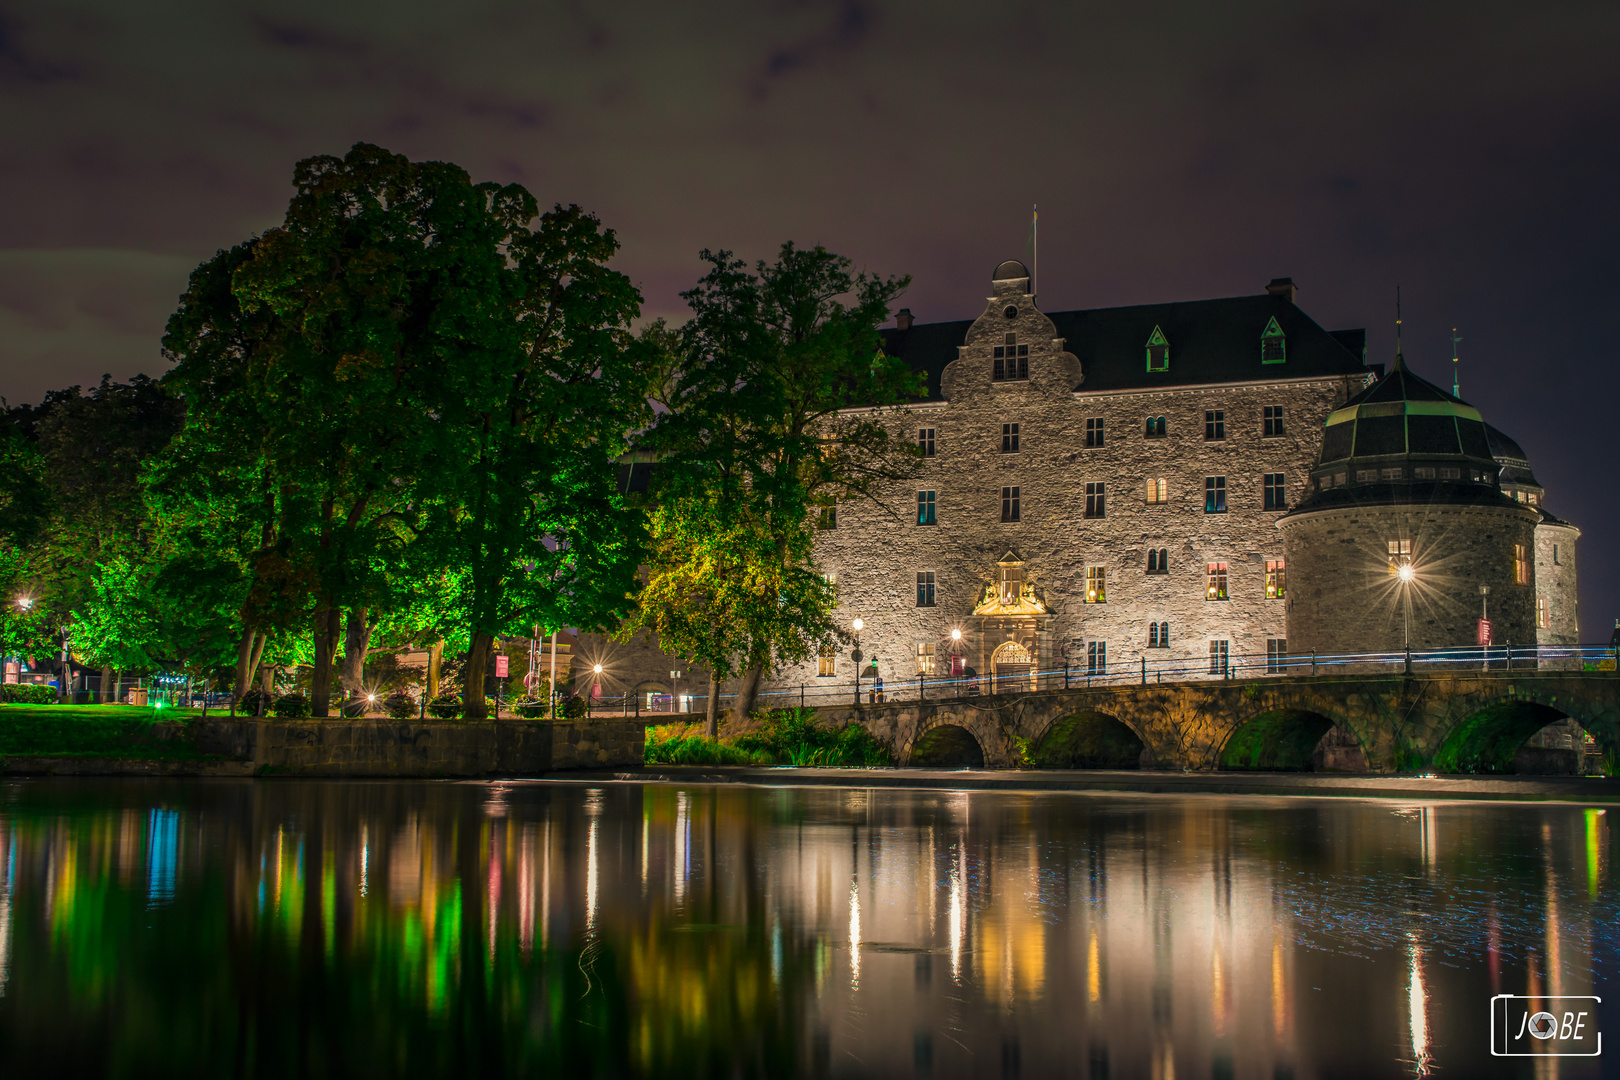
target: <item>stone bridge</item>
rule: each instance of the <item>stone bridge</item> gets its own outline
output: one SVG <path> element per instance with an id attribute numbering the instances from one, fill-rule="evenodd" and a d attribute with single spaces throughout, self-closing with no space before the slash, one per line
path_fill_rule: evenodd
<path id="1" fill-rule="evenodd" d="M 864 705 L 823 706 L 816 709 L 826 723 L 860 722 L 890 748 L 900 764 L 975 764 L 1007 767 L 1025 761 L 1058 767 L 1136 767 L 1138 762 L 1171 769 L 1310 769 L 1323 767 L 1373 771 L 1512 772 L 1515 755 L 1530 736 L 1549 723 L 1572 718 L 1594 737 L 1611 760 L 1620 759 L 1620 680 L 1614 672 L 1480 672 L 1431 675 L 1339 675 L 1116 686 Z"/>

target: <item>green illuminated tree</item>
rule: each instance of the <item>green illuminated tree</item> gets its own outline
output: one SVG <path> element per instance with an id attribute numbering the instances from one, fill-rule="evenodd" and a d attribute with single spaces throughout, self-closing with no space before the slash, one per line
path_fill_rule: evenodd
<path id="1" fill-rule="evenodd" d="M 843 635 L 831 622 L 832 589 L 812 563 L 815 521 L 840 501 L 865 496 L 879 481 L 911 473 L 916 451 L 892 435 L 882 412 L 844 413 L 854 407 L 890 408 L 921 394 L 920 383 L 903 362 L 884 356 L 878 329 L 909 280 L 852 273 L 850 260 L 819 247 L 801 250 L 788 243 L 771 266 L 761 261 L 752 271 L 727 251 L 701 253 L 711 270 L 685 297 L 694 313 L 675 342 L 665 339 L 648 343 L 663 354 L 665 409 L 650 436 L 662 459 L 654 500 L 654 561 L 632 625 L 654 628 L 664 649 L 704 663 L 711 672 L 709 731 L 715 733 L 718 681 L 741 673 L 736 715 L 751 713 L 763 675 Z"/>

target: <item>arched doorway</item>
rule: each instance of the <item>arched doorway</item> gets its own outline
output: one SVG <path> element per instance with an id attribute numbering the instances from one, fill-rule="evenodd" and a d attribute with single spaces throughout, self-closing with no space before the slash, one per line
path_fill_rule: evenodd
<path id="1" fill-rule="evenodd" d="M 1232 732 L 1221 751 L 1220 768 L 1227 771 L 1318 771 L 1367 772 L 1366 758 L 1355 736 L 1325 716 L 1304 710 L 1274 710 L 1254 716 Z"/>
<path id="2" fill-rule="evenodd" d="M 1035 689 L 1035 668 L 1034 659 L 1030 651 L 1017 641 L 1006 641 L 992 653 L 991 666 L 993 684 L 992 693 L 1006 693 L 1023 692 Z"/>
<path id="3" fill-rule="evenodd" d="M 946 724 L 932 728 L 916 739 L 907 762 L 909 766 L 927 768 L 983 768 L 985 764 L 984 750 L 972 734 L 960 726 Z"/>
<path id="4" fill-rule="evenodd" d="M 1449 733 L 1432 761 L 1437 773 L 1508 774 L 1514 773 L 1580 775 L 1601 769 L 1601 756 L 1593 738 L 1579 723 L 1555 708 L 1535 702 L 1499 702 L 1467 717 Z"/>
<path id="5" fill-rule="evenodd" d="M 1031 754 L 1033 765 L 1042 768 L 1089 769 L 1139 769 L 1145 745 L 1143 741 L 1127 724 L 1105 714 L 1087 711 L 1061 718 L 1053 723 Z"/>

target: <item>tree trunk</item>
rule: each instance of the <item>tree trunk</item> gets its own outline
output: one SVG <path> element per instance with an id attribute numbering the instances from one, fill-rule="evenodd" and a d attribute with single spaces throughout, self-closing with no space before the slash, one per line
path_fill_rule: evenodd
<path id="1" fill-rule="evenodd" d="M 487 714 L 484 690 L 484 683 L 493 650 L 494 635 L 486 633 L 475 633 L 470 636 L 469 648 L 464 674 L 463 703 L 463 718 L 470 720 L 484 720 Z"/>
<path id="2" fill-rule="evenodd" d="M 247 692 L 252 684 L 255 644 L 259 637 L 255 630 L 249 628 L 244 630 L 239 640 L 233 686 L 233 690 L 239 701 Z"/>
<path id="3" fill-rule="evenodd" d="M 115 670 L 113 673 L 113 695 L 110 701 L 116 703 L 121 699 L 122 680 L 122 670 Z"/>
<path id="4" fill-rule="evenodd" d="M 259 669 L 260 685 L 264 695 L 268 698 L 274 694 L 274 680 L 277 669 L 274 665 L 261 665 Z"/>
<path id="5" fill-rule="evenodd" d="M 352 608 L 348 614 L 345 628 L 343 660 L 340 671 L 341 684 L 350 697 L 357 696 L 364 692 L 364 664 L 372 634 L 372 628 L 368 621 L 368 611 L 364 606 Z"/>
<path id="6" fill-rule="evenodd" d="M 706 707 L 705 735 L 712 739 L 718 737 L 718 704 L 720 685 L 712 670 L 710 671 L 709 686 Z"/>
<path id="7" fill-rule="evenodd" d="M 427 674 L 427 695 L 429 702 L 440 695 L 441 689 L 441 670 L 444 642 L 441 640 L 436 642 L 430 647 Z"/>
<path id="8" fill-rule="evenodd" d="M 331 684 L 334 656 L 340 631 L 340 611 L 322 599 L 315 612 L 313 622 L 314 651 L 311 702 L 311 717 L 324 718 L 329 714 Z"/>
<path id="9" fill-rule="evenodd" d="M 756 666 L 752 666 L 744 671 L 731 712 L 732 717 L 740 724 L 746 721 L 754 711 L 757 703 L 759 687 L 762 679 L 763 668 Z"/>
<path id="10" fill-rule="evenodd" d="M 109 695 L 109 686 L 112 676 L 112 669 L 109 665 L 105 665 L 101 668 L 98 689 L 98 697 L 101 704 L 112 703 L 116 701 L 116 695 Z"/>

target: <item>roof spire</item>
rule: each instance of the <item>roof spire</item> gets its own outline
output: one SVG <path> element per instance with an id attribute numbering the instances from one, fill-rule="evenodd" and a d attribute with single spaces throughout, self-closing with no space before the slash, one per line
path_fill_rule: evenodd
<path id="1" fill-rule="evenodd" d="M 1397 316 L 1396 320 L 1397 352 L 1393 366 L 1393 370 L 1406 370 L 1402 346 L 1402 327 L 1401 306 L 1400 287 L 1397 283 Z"/>
<path id="2" fill-rule="evenodd" d="M 1452 396 L 1460 398 L 1460 393 L 1458 377 L 1459 368 L 1458 367 L 1459 359 L 1457 353 L 1457 347 L 1462 339 L 1457 333 L 1457 327 L 1453 327 L 1452 344 L 1453 342 L 1453 385 Z"/>

